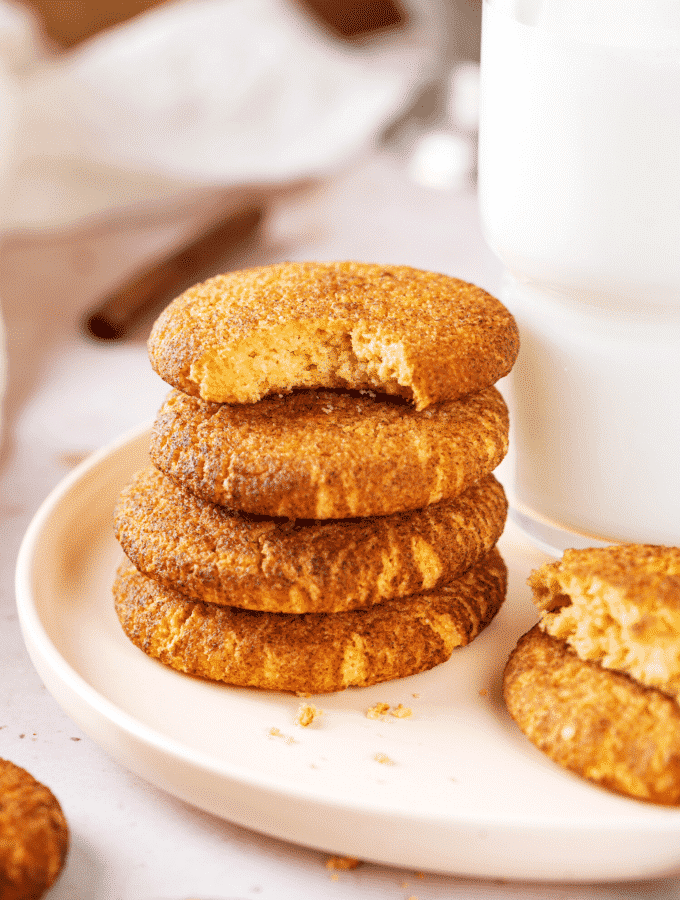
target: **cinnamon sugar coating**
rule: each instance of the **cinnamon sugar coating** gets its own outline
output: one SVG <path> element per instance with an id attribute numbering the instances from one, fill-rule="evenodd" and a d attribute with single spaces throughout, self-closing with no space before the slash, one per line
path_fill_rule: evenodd
<path id="1" fill-rule="evenodd" d="M 4 900 L 38 900 L 56 880 L 64 864 L 68 849 L 69 835 L 67 823 L 60 806 L 52 792 L 24 769 L 7 760 L 0 759 L 0 897 Z"/>
<path id="2" fill-rule="evenodd" d="M 308 693 L 323 693 L 341 690 L 353 685 L 364 686 L 425 671 L 449 658 L 453 650 L 470 642 L 493 618 L 505 598 L 507 572 L 499 552 L 494 548 L 484 559 L 458 579 L 434 592 L 386 602 L 367 609 L 331 614 L 313 613 L 294 615 L 244 610 L 191 600 L 150 580 L 127 562 L 118 571 L 113 590 L 118 617 L 128 638 L 148 655 L 179 671 L 235 685 Z"/>
<path id="3" fill-rule="evenodd" d="M 547 633 L 564 641 L 583 659 L 597 662 L 605 668 L 628 674 L 644 685 L 657 688 L 677 698 L 680 694 L 680 548 L 652 545 L 627 544 L 581 550 L 567 550 L 561 560 L 541 566 L 529 579 L 535 602 L 541 611 L 540 627 Z"/>
<path id="4" fill-rule="evenodd" d="M 680 805 L 680 708 L 675 700 L 659 690 L 643 686 L 629 676 L 608 670 L 596 663 L 583 660 L 564 642 L 547 634 L 536 626 L 521 638 L 509 659 L 504 676 L 504 697 L 509 712 L 529 739 L 559 765 L 607 789 L 635 798 L 665 805 Z"/>
<path id="5" fill-rule="evenodd" d="M 294 518 L 323 519 L 381 515 L 422 507 L 456 496 L 500 464 L 508 447 L 508 412 L 502 397 L 494 386 L 459 400 L 442 402 L 420 412 L 406 403 L 351 391 L 304 391 L 268 398 L 256 404 L 238 405 L 206 403 L 177 391 L 171 393 L 159 411 L 153 430 L 150 451 L 154 465 L 197 495 L 218 504 L 256 514 Z"/>
<path id="6" fill-rule="evenodd" d="M 472 566 L 495 545 L 504 527 L 508 504 L 502 487 L 491 474 L 456 499 L 417 510 L 383 517 L 322 521 L 295 521 L 248 516 L 197 498 L 152 467 L 138 472 L 122 492 L 114 514 L 116 538 L 137 568 L 154 579 L 190 597 L 214 603 L 283 613 L 332 612 L 371 606 L 384 600 L 436 589 Z"/>
<path id="7" fill-rule="evenodd" d="M 254 403 L 269 394 L 297 389 L 362 388 L 406 397 L 419 409 L 484 389 L 509 372 L 517 355 L 519 342 L 516 324 L 504 305 L 480 288 L 446 275 L 411 268 L 345 261 L 341 262 L 288 262 L 220 275 L 190 289 L 170 303 L 154 324 L 148 343 L 151 364 L 162 379 L 183 392 L 211 402 Z"/>

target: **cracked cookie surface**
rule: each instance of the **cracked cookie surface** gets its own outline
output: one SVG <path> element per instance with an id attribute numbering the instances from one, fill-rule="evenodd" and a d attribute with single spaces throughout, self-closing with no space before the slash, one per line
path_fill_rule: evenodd
<path id="1" fill-rule="evenodd" d="M 121 493 L 114 515 L 116 536 L 127 555 L 141 572 L 190 597 L 224 605 L 286 613 L 333 612 L 371 606 L 384 600 L 432 590 L 462 574 L 493 547 L 502 533 L 508 506 L 502 486 L 490 474 L 454 500 L 391 516 L 335 521 L 292 521 L 241 514 L 197 498 L 152 467 L 138 472 Z"/>
<path id="2" fill-rule="evenodd" d="M 302 391 L 245 405 L 206 403 L 177 391 L 171 393 L 159 411 L 152 433 L 150 455 L 157 467 L 198 496 L 218 504 L 256 514 L 294 518 L 325 519 L 389 514 L 422 507 L 456 496 L 499 465 L 508 448 L 508 411 L 500 392 L 492 386 L 476 394 L 418 411 L 409 404 L 355 391 Z"/>
<path id="3" fill-rule="evenodd" d="M 436 591 L 385 602 L 365 610 L 329 614 L 317 613 L 294 615 L 244 610 L 191 600 L 139 573 L 129 561 L 119 568 L 113 589 L 117 613 L 125 634 L 142 651 L 170 667 L 189 674 L 235 685 L 308 693 L 322 693 L 342 690 L 352 685 L 364 686 L 421 672 L 447 660 L 455 648 L 469 644 L 494 617 L 505 598 L 507 570 L 496 548 L 459 578 Z"/>
<path id="4" fill-rule="evenodd" d="M 168 305 L 154 324 L 147 344 L 152 367 L 166 382 L 188 394 L 210 402 L 253 403 L 272 393 L 321 388 L 364 388 L 408 398 L 418 409 L 484 389 L 511 371 L 520 343 L 515 320 L 501 303 L 479 287 L 448 276 L 407 267 L 345 262 L 289 262 L 220 275 L 191 288 Z"/>
<path id="5" fill-rule="evenodd" d="M 55 882 L 65 862 L 69 843 L 68 826 L 60 805 L 51 791 L 24 769 L 5 759 L 0 759 L 0 897 L 4 900 L 37 900 Z"/>
<path id="6" fill-rule="evenodd" d="M 597 662 L 605 668 L 628 674 L 644 685 L 657 688 L 676 697 L 680 696 L 680 548 L 653 545 L 626 544 L 579 550 L 567 550 L 559 561 L 546 564 L 533 572 L 529 580 L 535 602 L 541 611 L 540 627 L 547 633 L 566 642 L 582 659 Z"/>
<path id="7" fill-rule="evenodd" d="M 504 699 L 509 712 L 526 736 L 557 764 L 607 789 L 635 798 L 665 805 L 680 805 L 680 708 L 674 699 L 660 691 L 640 684 L 629 676 L 608 670 L 596 663 L 581 659 L 566 643 L 545 633 L 537 625 L 520 639 L 507 664 L 504 676 Z"/>

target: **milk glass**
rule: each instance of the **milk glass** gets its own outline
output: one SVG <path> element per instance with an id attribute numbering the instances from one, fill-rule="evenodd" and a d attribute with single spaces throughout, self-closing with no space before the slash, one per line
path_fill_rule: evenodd
<path id="1" fill-rule="evenodd" d="M 484 0 L 482 23 L 479 201 L 486 238 L 506 269 L 501 298 L 518 320 L 521 351 L 507 388 L 512 421 L 512 475 L 508 487 L 512 515 L 536 541 L 556 550 L 602 540 L 680 544 L 680 1 L 662 0 Z"/>

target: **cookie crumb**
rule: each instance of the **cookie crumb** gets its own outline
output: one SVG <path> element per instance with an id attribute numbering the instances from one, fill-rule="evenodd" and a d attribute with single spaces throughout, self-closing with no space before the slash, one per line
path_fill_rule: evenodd
<path id="1" fill-rule="evenodd" d="M 327 869 L 338 870 L 352 870 L 358 867 L 362 863 L 358 858 L 351 857 L 330 856 L 325 863 Z"/>
<path id="2" fill-rule="evenodd" d="M 380 752 L 375 754 L 373 758 L 375 761 L 384 765 L 395 765 L 394 761 L 384 753 Z"/>
<path id="3" fill-rule="evenodd" d="M 317 718 L 323 714 L 323 710 L 319 709 L 315 706 L 313 704 L 301 703 L 294 722 L 301 727 L 308 727 Z"/>
<path id="4" fill-rule="evenodd" d="M 283 739 L 286 744 L 293 744 L 298 742 L 291 736 L 286 735 L 280 731 L 280 729 L 276 727 L 271 727 L 268 733 L 270 737 L 274 737 Z"/>
<path id="5" fill-rule="evenodd" d="M 412 709 L 408 707 L 404 707 L 401 703 L 392 709 L 389 704 L 384 703 L 378 703 L 371 707 L 366 712 L 366 717 L 372 719 L 383 719 L 388 713 L 394 717 L 399 718 L 409 718 L 412 714 Z"/>
<path id="6" fill-rule="evenodd" d="M 567 741 L 571 740 L 575 736 L 576 730 L 574 725 L 570 723 L 564 726 L 561 731 L 560 735 L 563 740 Z"/>
<path id="7" fill-rule="evenodd" d="M 366 717 L 370 719 L 377 719 L 381 718 L 389 711 L 390 707 L 388 703 L 380 702 L 369 708 L 366 712 Z"/>

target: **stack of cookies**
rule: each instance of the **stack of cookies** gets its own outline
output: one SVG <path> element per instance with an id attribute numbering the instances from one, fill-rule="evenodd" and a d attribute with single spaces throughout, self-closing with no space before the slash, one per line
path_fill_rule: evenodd
<path id="1" fill-rule="evenodd" d="M 116 609 L 125 633 L 143 651 L 178 670 L 231 684 L 305 693 L 323 693 L 415 674 L 448 660 L 454 648 L 468 644 L 496 614 L 506 594 L 506 569 L 496 547 L 508 511 L 504 491 L 492 474 L 508 448 L 508 411 L 494 383 L 511 369 L 518 351 L 517 328 L 506 308 L 483 290 L 454 278 L 410 268 L 342 262 L 338 263 L 286 263 L 218 276 L 185 292 L 168 306 L 152 328 L 148 349 L 154 370 L 174 388 L 160 410 L 151 435 L 151 467 L 137 473 L 121 494 L 115 513 L 116 535 L 130 561 L 120 568 L 114 586 Z"/>

